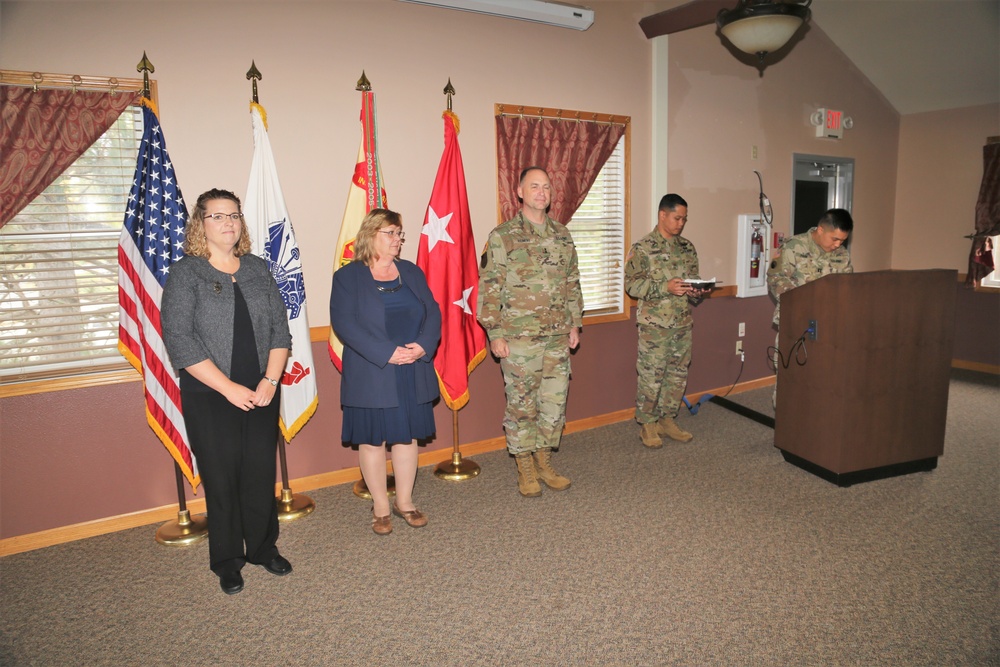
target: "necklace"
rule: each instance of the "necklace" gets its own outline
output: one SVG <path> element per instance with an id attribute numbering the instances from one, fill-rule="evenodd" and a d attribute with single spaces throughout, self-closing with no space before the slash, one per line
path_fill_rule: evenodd
<path id="1" fill-rule="evenodd" d="M 398 284 L 392 287 L 385 287 L 375 284 L 379 292 L 386 293 L 393 293 L 398 291 L 402 286 L 402 279 L 401 274 L 398 277 Z"/>

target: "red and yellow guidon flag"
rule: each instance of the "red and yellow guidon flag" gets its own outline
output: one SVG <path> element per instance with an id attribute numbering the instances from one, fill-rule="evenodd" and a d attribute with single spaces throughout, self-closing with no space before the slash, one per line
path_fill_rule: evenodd
<path id="1" fill-rule="evenodd" d="M 387 202 L 377 150 L 377 131 L 374 93 L 370 91 L 363 91 L 360 121 L 362 128 L 362 137 L 357 160 L 352 178 L 334 260 L 333 272 L 351 262 L 354 256 L 353 247 L 355 238 L 365 215 L 375 208 L 387 208 Z M 342 371 L 342 359 L 343 345 L 331 326 L 329 342 L 329 351 L 331 359 L 338 371 Z"/>
<path id="2" fill-rule="evenodd" d="M 469 400 L 468 376 L 486 356 L 486 333 L 476 320 L 479 275 L 463 165 L 458 139 L 459 118 L 449 111 L 443 113 L 445 146 L 426 213 L 418 247 L 417 264 L 423 271 L 442 313 L 441 339 L 434 362 L 443 399 L 451 410 L 461 409 Z"/>

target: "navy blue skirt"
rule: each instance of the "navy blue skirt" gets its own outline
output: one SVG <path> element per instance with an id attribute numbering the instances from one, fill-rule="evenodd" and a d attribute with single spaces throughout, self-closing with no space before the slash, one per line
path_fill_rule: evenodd
<path id="1" fill-rule="evenodd" d="M 416 376 L 414 364 L 395 366 L 397 406 L 390 408 L 371 408 L 343 406 L 342 441 L 354 444 L 368 444 L 372 445 L 408 443 L 414 440 L 425 440 L 435 435 L 435 427 L 432 402 L 416 403 Z M 401 285 L 396 291 L 381 292 L 385 308 L 387 334 L 392 341 L 401 346 L 415 340 L 424 317 L 424 306 L 406 284 L 395 281 L 379 282 L 379 285 L 388 289 Z M 428 363 L 425 359 L 414 363 Z"/>

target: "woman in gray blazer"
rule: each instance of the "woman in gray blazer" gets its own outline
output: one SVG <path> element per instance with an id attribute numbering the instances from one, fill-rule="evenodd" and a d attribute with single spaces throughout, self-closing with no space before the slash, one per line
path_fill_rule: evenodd
<path id="1" fill-rule="evenodd" d="M 373 500 L 372 531 L 381 536 L 392 532 L 390 510 L 412 527 L 426 526 L 428 517 L 415 508 L 412 497 L 418 462 L 417 440 L 429 439 L 435 432 L 432 403 L 440 394 L 432 360 L 440 338 L 441 313 L 420 268 L 398 257 L 404 238 L 400 214 L 384 209 L 374 209 L 366 216 L 355 239 L 353 261 L 334 273 L 330 307 L 331 325 L 343 344 L 341 398 L 343 413 L 342 441 L 358 446 L 360 469 Z M 387 446 L 391 451 L 396 487 L 395 502 L 390 506 L 386 482 Z"/>
<path id="2" fill-rule="evenodd" d="M 291 564 L 279 554 L 276 544 L 279 531 L 274 492 L 280 394 L 279 385 L 291 345 L 285 305 L 266 261 L 250 253 L 250 237 L 244 221 L 239 198 L 230 191 L 212 189 L 199 197 L 185 229 L 185 257 L 172 266 L 162 297 L 161 320 L 164 342 L 173 366 L 179 371 L 182 409 L 191 450 L 196 457 L 208 509 L 210 568 L 219 576 L 221 589 L 228 594 L 238 593 L 244 586 L 241 570 L 245 562 L 256 563 L 277 576 L 291 573 Z"/>

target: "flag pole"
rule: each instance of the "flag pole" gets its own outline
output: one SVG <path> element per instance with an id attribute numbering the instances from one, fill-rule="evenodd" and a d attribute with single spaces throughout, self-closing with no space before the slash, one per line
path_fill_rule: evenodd
<path id="1" fill-rule="evenodd" d="M 284 435 L 279 431 L 277 438 L 277 447 L 279 459 L 282 484 L 280 495 L 276 501 L 279 521 L 284 522 L 292 521 L 308 515 L 314 511 L 316 507 L 315 503 L 310 497 L 303 494 L 294 494 L 291 489 L 288 476 L 285 443 Z M 252 60 L 251 67 L 246 74 L 246 78 L 252 82 L 252 103 L 259 104 L 257 81 L 262 79 L 262 75 L 255 65 L 256 61 Z"/>
<path id="2" fill-rule="evenodd" d="M 439 478 L 451 481 L 463 481 L 480 475 L 481 469 L 477 463 L 471 460 L 463 460 L 460 449 L 458 409 L 452 408 L 453 422 L 453 453 L 450 461 L 444 461 L 437 466 L 433 474 Z M 452 112 L 452 96 L 457 94 L 449 78 L 447 84 L 443 91 L 447 98 L 447 111 Z"/>
<path id="3" fill-rule="evenodd" d="M 167 546 L 188 546 L 199 542 L 208 536 L 208 524 L 206 516 L 197 516 L 192 519 L 190 512 L 187 508 L 184 490 L 184 479 L 180 466 L 175 462 L 175 468 L 178 496 L 179 511 L 177 520 L 164 523 L 156 532 L 155 538 L 158 543 Z"/>
<path id="4" fill-rule="evenodd" d="M 436 477 L 451 481 L 464 481 L 478 476 L 481 471 L 480 466 L 472 460 L 463 458 L 459 448 L 459 431 L 458 410 L 452 409 L 453 421 L 453 452 L 450 460 L 440 463 L 435 469 L 434 473 Z"/>
<path id="5" fill-rule="evenodd" d="M 178 497 L 178 516 L 176 521 L 169 521 L 160 526 L 155 535 L 156 542 L 166 546 L 188 546 L 204 539 L 208 534 L 207 517 L 199 516 L 192 519 L 189 511 L 186 506 L 183 474 L 179 464 L 174 460 Z M 142 58 L 136 67 L 137 72 L 143 72 L 143 97 L 151 102 L 151 87 L 148 75 L 156 70 L 144 51 Z"/>
<path id="6" fill-rule="evenodd" d="M 372 498 L 371 494 L 362 476 L 353 486 L 353 493 L 358 497 L 368 500 Z M 371 84 L 363 70 L 362 74 L 357 83 L 355 90 L 361 92 L 367 92 L 371 91 Z M 387 494 L 390 498 L 395 496 L 395 480 L 393 475 L 387 474 Z M 375 193 L 380 206 L 381 204 L 381 193 Z"/>
<path id="7" fill-rule="evenodd" d="M 294 494 L 289 485 L 284 437 L 279 433 L 277 440 L 277 447 L 279 455 L 282 487 L 277 503 L 278 515 L 278 520 L 282 522 L 292 521 L 308 515 L 315 510 L 316 504 L 309 496 L 302 494 Z"/>

